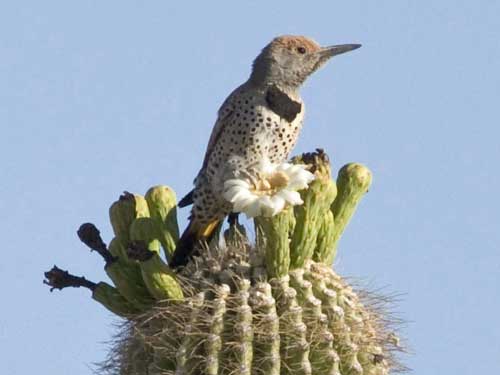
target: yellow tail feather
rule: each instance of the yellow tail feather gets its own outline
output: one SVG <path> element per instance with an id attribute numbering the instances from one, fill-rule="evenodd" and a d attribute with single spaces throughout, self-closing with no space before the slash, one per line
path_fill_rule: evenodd
<path id="1" fill-rule="evenodd" d="M 197 231 L 198 239 L 203 239 L 201 238 L 207 239 L 211 237 L 213 233 L 216 229 L 220 222 L 220 220 L 216 220 L 201 228 Z"/>
<path id="2" fill-rule="evenodd" d="M 221 220 L 215 220 L 206 225 L 200 226 L 196 223 L 192 221 L 183 233 L 178 242 L 176 248 L 169 265 L 173 268 L 186 265 L 193 254 L 195 247 L 199 241 L 205 240 L 208 241 L 212 238 Z"/>

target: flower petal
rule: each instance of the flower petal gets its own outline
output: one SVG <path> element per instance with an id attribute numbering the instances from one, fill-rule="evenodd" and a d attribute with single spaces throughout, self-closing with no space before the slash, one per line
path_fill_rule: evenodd
<path id="1" fill-rule="evenodd" d="M 277 194 L 271 198 L 271 200 L 273 204 L 273 209 L 272 216 L 276 215 L 284 209 L 286 202 L 286 201 L 281 195 Z"/>
<path id="2" fill-rule="evenodd" d="M 299 178 L 306 180 L 307 182 L 308 183 L 316 179 L 316 176 L 312 173 L 306 170 L 303 170 L 298 173 Z"/>
<path id="3" fill-rule="evenodd" d="M 304 170 L 304 165 L 291 165 L 287 170 L 287 171 L 290 176 L 298 174 L 300 171 Z"/>
<path id="4" fill-rule="evenodd" d="M 288 172 L 289 170 L 292 166 L 292 164 L 286 162 L 281 164 L 276 167 L 276 171 Z"/>
<path id="5" fill-rule="evenodd" d="M 313 181 L 315 178 L 314 174 L 311 173 L 305 170 L 301 170 L 296 174 L 291 179 L 287 187 L 289 189 L 295 190 L 299 190 L 307 188 L 309 183 Z"/>
<path id="6" fill-rule="evenodd" d="M 230 203 L 234 203 L 239 201 L 243 201 L 253 197 L 255 195 L 253 194 L 247 190 L 242 190 L 233 195 L 231 199 L 227 199 Z"/>
<path id="7" fill-rule="evenodd" d="M 289 180 L 287 186 L 277 191 L 273 196 L 265 195 L 257 195 L 251 189 L 251 184 L 244 179 L 235 178 L 224 181 L 223 197 L 229 202 L 233 204 L 233 211 L 245 213 L 247 217 L 251 218 L 261 215 L 269 217 L 277 214 L 282 211 L 287 204 L 292 205 L 297 205 L 304 204 L 297 190 L 301 190 L 307 188 L 310 182 L 315 179 L 315 175 L 308 171 L 306 165 L 302 164 L 293 164 L 285 162 L 278 165 L 271 163 L 268 158 L 263 158 L 258 165 L 259 173 L 269 176 L 276 172 L 280 172 L 288 177 Z"/>
<path id="8" fill-rule="evenodd" d="M 269 159 L 267 158 L 265 158 L 261 160 L 259 167 L 260 172 L 261 172 L 265 175 L 269 175 L 273 173 L 275 171 L 276 167 L 276 165 L 271 163 Z"/>
<path id="9" fill-rule="evenodd" d="M 240 199 L 236 200 L 233 204 L 233 211 L 236 212 L 245 212 L 248 206 L 252 205 L 254 202 L 258 201 L 258 197 L 252 194 L 249 194 L 249 195 Z"/>
<path id="10" fill-rule="evenodd" d="M 235 198 L 240 195 L 243 194 L 249 194 L 249 190 L 242 188 L 238 186 L 232 186 L 232 187 L 223 191 L 223 196 L 226 200 L 230 202 L 234 202 Z"/>
<path id="11" fill-rule="evenodd" d="M 263 195 L 259 197 L 259 203 L 264 206 L 271 207 L 272 205 L 272 201 L 269 195 Z"/>
<path id="12" fill-rule="evenodd" d="M 282 198 L 286 200 L 291 206 L 298 205 L 304 204 L 299 193 L 295 191 L 284 189 L 277 193 L 282 197 Z"/>
<path id="13" fill-rule="evenodd" d="M 224 182 L 224 189 L 228 189 L 232 187 L 237 186 L 248 189 L 250 188 L 250 186 L 248 182 L 242 179 L 229 179 Z"/>
<path id="14" fill-rule="evenodd" d="M 260 208 L 262 216 L 268 217 L 272 216 L 274 211 L 274 206 L 272 201 L 270 197 L 266 195 L 259 197 Z"/>
<path id="15" fill-rule="evenodd" d="M 255 199 L 254 201 L 244 208 L 241 212 L 244 212 L 249 219 L 260 215 L 260 211 L 261 212 L 259 199 Z"/>

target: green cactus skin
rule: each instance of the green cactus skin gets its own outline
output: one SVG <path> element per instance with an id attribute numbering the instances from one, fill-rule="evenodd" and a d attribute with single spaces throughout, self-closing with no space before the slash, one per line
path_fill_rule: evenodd
<path id="1" fill-rule="evenodd" d="M 179 238 L 179 232 L 178 228 L 176 203 L 177 201 L 175 192 L 171 188 L 161 185 L 150 188 L 147 192 L 145 196 L 149 209 L 151 219 L 153 220 L 156 227 L 157 236 L 164 250 L 167 261 L 169 261 L 172 255 L 175 250 L 176 244 Z"/>
<path id="2" fill-rule="evenodd" d="M 176 374 L 181 375 L 193 373 L 193 370 L 198 367 L 201 360 L 201 358 L 196 358 L 197 350 L 199 345 L 200 333 L 197 329 L 197 324 L 199 316 L 202 314 L 202 309 L 205 298 L 205 295 L 202 291 L 193 297 L 190 302 L 190 312 L 188 324 L 185 325 L 185 334 L 182 339 L 181 343 L 175 354 L 176 360 Z"/>
<path id="3" fill-rule="evenodd" d="M 104 268 L 107 274 L 117 287 L 121 295 L 129 302 L 138 309 L 137 312 L 152 307 L 154 300 L 149 294 L 147 289 L 143 282 L 140 267 L 135 263 L 130 262 L 124 251 L 120 241 L 115 238 L 112 240 L 108 248 L 100 236 L 99 230 L 91 223 L 85 223 L 80 226 L 77 233 L 81 241 L 88 246 L 91 250 L 95 250 L 102 258 L 105 262 Z"/>
<path id="4" fill-rule="evenodd" d="M 325 350 L 329 348 L 333 339 L 325 326 L 328 317 L 322 311 L 322 301 L 313 295 L 312 283 L 304 279 L 304 269 L 300 268 L 290 273 L 290 284 L 297 292 L 299 302 L 303 309 L 303 320 L 306 325 L 308 335 L 306 341 L 315 344 L 310 346 L 309 359 L 311 363 L 312 373 L 319 373 L 325 370 Z"/>
<path id="5" fill-rule="evenodd" d="M 270 284 L 263 282 L 259 282 L 255 287 L 251 289 L 251 295 L 250 304 L 255 315 L 262 317 L 254 325 L 254 353 L 252 368 L 258 368 L 263 374 L 270 375 L 280 375 L 280 330 L 279 317 L 276 310 L 276 304 Z"/>
<path id="6" fill-rule="evenodd" d="M 137 265 L 132 266 L 124 261 L 120 258 L 117 259 L 104 267 L 107 274 L 119 291 L 120 294 L 129 302 L 137 308 L 143 310 L 150 308 L 153 304 L 154 300 L 151 296 L 143 280 L 140 267 Z"/>
<path id="7" fill-rule="evenodd" d="M 124 246 L 127 246 L 130 240 L 129 231 L 131 224 L 136 218 L 145 217 L 149 217 L 149 210 L 147 202 L 143 196 L 136 194 L 132 194 L 125 192 L 120 198 L 111 205 L 109 212 L 110 220 L 116 237 L 121 241 Z"/>
<path id="8" fill-rule="evenodd" d="M 113 238 L 108 247 L 109 252 L 115 257 L 115 260 L 105 265 L 105 271 L 123 296 L 136 307 L 142 310 L 148 309 L 153 305 L 154 301 L 147 288 L 144 282 L 139 264 L 134 260 L 129 259 L 125 248 L 117 237 Z"/>
<path id="9" fill-rule="evenodd" d="M 254 335 L 252 323 L 252 319 L 253 317 L 251 308 L 248 304 L 250 283 L 249 279 L 240 279 L 237 283 L 237 290 L 235 302 L 235 313 L 232 337 L 236 342 L 229 354 L 233 354 L 235 358 L 231 362 L 236 365 L 235 373 L 243 375 L 250 375 L 252 367 L 253 351 L 253 339 Z"/>
<path id="10" fill-rule="evenodd" d="M 110 242 L 108 246 L 109 251 L 114 257 L 119 258 L 125 261 L 129 262 L 128 256 L 127 256 L 125 247 L 117 237 L 114 237 Z"/>
<path id="11" fill-rule="evenodd" d="M 162 260 L 157 254 L 153 254 L 149 259 L 140 262 L 140 266 L 144 282 L 150 294 L 157 300 L 183 300 L 183 292 L 175 274 Z"/>
<path id="12" fill-rule="evenodd" d="M 357 163 L 350 163 L 340 169 L 337 179 L 338 194 L 331 207 L 335 223 L 333 237 L 333 254 L 329 254 L 325 259 L 333 259 L 335 255 L 337 243 L 345 229 L 363 195 L 368 191 L 372 181 L 372 176 L 370 171 L 364 165 Z"/>
<path id="13" fill-rule="evenodd" d="M 52 292 L 55 288 L 61 290 L 68 287 L 77 288 L 83 287 L 92 291 L 92 298 L 101 304 L 110 311 L 121 317 L 130 318 L 140 312 L 140 311 L 123 297 L 116 288 L 104 282 L 95 283 L 82 276 L 76 276 L 71 274 L 67 271 L 65 271 L 56 266 L 44 273 L 45 279 L 43 283 L 50 286 Z"/>
<path id="14" fill-rule="evenodd" d="M 304 190 L 301 194 L 304 204 L 296 207 L 295 210 L 296 223 L 290 245 L 291 261 L 291 267 L 296 268 L 303 267 L 306 261 L 312 259 L 315 250 L 317 246 L 318 233 L 325 216 L 336 195 L 336 187 L 329 177 L 323 176 L 317 174 L 316 180 L 311 183 L 308 189 Z"/>
<path id="15" fill-rule="evenodd" d="M 99 282 L 96 286 L 92 293 L 92 298 L 98 302 L 102 305 L 107 309 L 118 316 L 126 318 L 136 314 L 140 311 L 136 306 L 123 297 L 121 293 L 114 287 L 104 282 Z"/>
<path id="16" fill-rule="evenodd" d="M 302 319 L 303 308 L 298 304 L 297 291 L 289 285 L 289 277 L 288 275 L 280 279 L 276 289 L 279 309 L 280 323 L 282 322 L 280 351 L 282 371 L 288 374 L 311 374 L 312 371 L 309 359 L 309 345 L 306 338 L 307 332 L 307 328 Z"/>
<path id="17" fill-rule="evenodd" d="M 293 221 L 293 214 L 291 209 L 287 209 L 280 214 L 270 218 L 264 217 L 259 217 L 254 220 L 258 246 L 266 249 L 265 254 L 265 263 L 267 267 L 267 272 L 270 278 L 285 276 L 287 274 L 290 266 L 290 252 L 288 235 L 290 226 Z"/>
<path id="18" fill-rule="evenodd" d="M 117 259 L 105 268 L 117 288 L 99 282 L 93 297 L 128 322 L 108 361 L 101 368 L 109 373 L 124 375 L 187 375 L 196 374 L 219 375 L 227 374 L 298 375 L 384 375 L 400 368 L 394 353 L 401 350 L 396 334 L 386 328 L 387 317 L 374 307 L 381 302 L 360 297 L 332 268 L 338 242 L 359 202 L 371 183 L 371 173 L 361 164 L 348 164 L 340 170 L 337 183 L 331 180 L 328 159 L 323 152 L 302 155 L 293 161 L 310 164 L 317 178 L 307 190 L 300 192 L 305 204 L 294 209 L 287 209 L 272 218 L 254 218 L 256 245 L 251 245 L 242 226 L 234 223 L 224 234 L 226 247 L 221 248 L 213 242 L 202 249 L 202 257 L 196 258 L 178 273 L 173 273 L 161 258 L 161 244 L 168 259 L 178 238 L 174 193 L 166 187 L 155 187 L 149 190 L 145 199 L 138 195 L 128 195 L 120 202 L 115 202 L 110 211 L 116 238 L 110 243 L 109 250 Z M 139 244 L 143 244 L 143 252 L 130 252 Z M 143 303 L 135 298 L 138 293 L 148 301 Z M 157 231 L 161 223 L 163 232 Z"/>
<path id="19" fill-rule="evenodd" d="M 295 218 L 294 227 L 291 232 L 292 232 L 290 247 L 291 259 L 291 269 L 303 267 L 306 262 L 312 258 L 316 247 L 327 245 L 322 237 L 318 239 L 318 234 L 321 229 L 325 216 L 337 193 L 337 189 L 335 183 L 331 179 L 330 167 L 327 155 L 321 149 L 314 153 L 307 153 L 293 159 L 293 163 L 303 164 L 307 164 L 311 167 L 310 171 L 315 175 L 316 179 L 310 184 L 308 188 L 301 191 L 301 197 L 305 204 L 295 206 L 294 210 Z M 318 240 L 323 243 L 317 245 Z M 329 229 L 333 228 L 333 223 Z"/>
<path id="20" fill-rule="evenodd" d="M 205 371 L 206 375 L 217 375 L 219 372 L 219 362 L 220 352 L 222 348 L 222 335 L 224 327 L 224 319 L 227 309 L 227 298 L 230 292 L 230 286 L 223 284 L 215 287 L 215 297 L 213 302 L 212 313 L 208 323 L 209 327 L 209 332 L 205 344 L 205 352 L 207 353 Z"/>
<path id="21" fill-rule="evenodd" d="M 361 303 L 355 292 L 327 266 L 320 263 L 310 262 L 303 268 L 294 270 L 284 277 L 251 283 L 244 275 L 233 274 L 233 285 L 217 284 L 207 290 L 206 283 L 218 277 L 205 268 L 203 277 L 199 281 L 205 286 L 204 291 L 187 297 L 184 304 L 159 306 L 136 319 L 135 331 L 138 337 L 147 338 L 143 349 L 163 347 L 162 355 L 171 362 L 163 367 L 156 360 L 156 370 L 147 374 L 243 374 L 262 373 L 267 375 L 288 374 L 350 375 L 361 374 L 386 374 L 393 365 L 391 357 L 393 349 L 375 313 Z M 177 339 L 175 343 L 164 345 L 163 332 Z M 153 358 L 144 360 L 149 363 L 154 362 Z M 176 365 L 175 370 L 171 367 L 173 361 Z"/>
<path id="22" fill-rule="evenodd" d="M 318 234 L 316 244 L 314 251 L 313 260 L 319 262 L 326 264 L 332 264 L 336 254 L 335 249 L 335 225 L 333 213 L 330 209 L 324 213 L 318 224 Z"/>
<path id="23" fill-rule="evenodd" d="M 147 217 L 141 217 L 136 219 L 131 223 L 129 233 L 130 242 L 144 242 L 148 250 L 160 255 L 161 246 L 160 242 L 157 238 L 156 226 L 154 222 L 151 218 Z"/>
<path id="24" fill-rule="evenodd" d="M 138 241 L 144 243 L 149 254 L 146 253 L 144 258 L 138 260 L 143 280 L 150 294 L 157 300 L 167 300 L 165 299 L 179 300 L 183 298 L 183 293 L 179 283 L 175 274 L 163 261 L 160 257 L 160 242 L 157 238 L 157 227 L 155 223 L 151 218 L 145 217 L 134 219 L 130 227 L 130 238 L 133 243 Z"/>

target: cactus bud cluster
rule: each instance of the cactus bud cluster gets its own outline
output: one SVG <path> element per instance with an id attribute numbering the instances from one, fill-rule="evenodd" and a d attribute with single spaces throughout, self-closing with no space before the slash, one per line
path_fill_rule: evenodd
<path id="1" fill-rule="evenodd" d="M 328 157 L 320 150 L 296 158 L 291 162 L 309 165 L 309 170 L 316 177 L 307 189 L 300 191 L 303 204 L 288 208 L 273 217 L 254 217 L 255 241 L 247 237 L 245 228 L 232 216 L 229 227 L 211 244 L 200 244 L 200 252 L 183 269 L 175 271 L 169 268 L 168 263 L 179 237 L 175 193 L 164 185 L 151 188 L 144 196 L 126 193 L 110 207 L 110 217 L 115 236 L 107 247 L 94 225 L 86 223 L 77 231 L 82 241 L 102 256 L 105 262 L 105 270 L 114 285 L 90 282 L 83 277 L 77 277 L 55 267 L 45 274 L 47 284 L 58 289 L 83 286 L 91 290 L 93 298 L 125 321 L 114 348 L 100 369 L 104 373 L 125 375 L 198 374 L 247 374 L 384 375 L 401 369 L 395 354 L 401 350 L 398 337 L 388 324 L 389 319 L 380 308 L 380 300 L 371 294 L 356 291 L 332 269 L 339 240 L 357 205 L 371 184 L 371 174 L 365 166 L 353 163 L 342 167 L 336 182 L 331 178 Z"/>
<path id="2" fill-rule="evenodd" d="M 162 246 L 167 259 L 172 252 L 178 239 L 178 232 L 176 214 L 176 197 L 174 192 L 166 186 L 154 186 L 147 192 L 146 197 L 126 192 L 115 202 L 111 206 L 109 212 L 110 219 L 115 236 L 106 247 L 98 229 L 91 223 L 83 223 L 77 232 L 81 241 L 101 256 L 105 262 L 104 269 L 114 286 L 102 282 L 90 287 L 94 283 L 82 285 L 73 281 L 79 278 L 66 272 L 66 277 L 60 272 L 52 270 L 46 273 L 47 283 L 57 288 L 85 286 L 93 292 L 93 297 L 110 311 L 120 316 L 129 318 L 133 315 L 150 309 L 160 300 L 173 299 L 183 299 L 183 292 L 175 274 L 160 258 Z M 63 284 L 60 280 L 73 280 L 72 284 Z M 142 249 L 142 253 L 136 249 Z"/>

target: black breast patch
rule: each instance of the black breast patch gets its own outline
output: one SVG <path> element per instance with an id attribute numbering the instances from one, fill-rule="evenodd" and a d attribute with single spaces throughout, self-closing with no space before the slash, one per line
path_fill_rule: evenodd
<path id="1" fill-rule="evenodd" d="M 267 91 L 266 96 L 266 100 L 267 104 L 272 111 L 289 122 L 292 122 L 301 111 L 302 107 L 301 103 L 293 100 L 284 92 L 275 86 L 271 86 Z"/>

